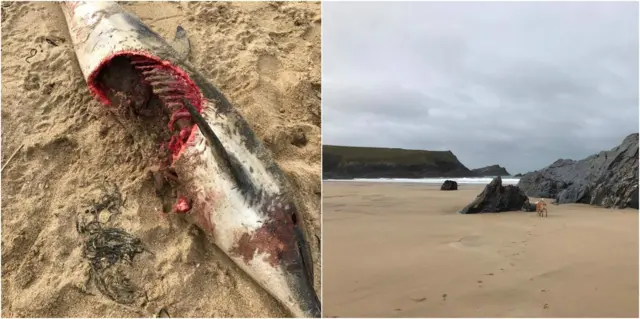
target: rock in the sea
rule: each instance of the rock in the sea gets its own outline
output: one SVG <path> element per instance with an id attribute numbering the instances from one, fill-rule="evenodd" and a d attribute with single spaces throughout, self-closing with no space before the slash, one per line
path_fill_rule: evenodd
<path id="1" fill-rule="evenodd" d="M 513 176 L 516 177 L 521 177 L 524 175 L 520 173 L 517 174 Z"/>
<path id="2" fill-rule="evenodd" d="M 578 161 L 563 159 L 558 160 L 549 166 L 541 170 L 525 174 L 519 181 L 518 185 L 528 196 L 537 197 L 554 198 L 557 203 L 583 203 L 607 207 L 624 208 L 629 207 L 638 209 L 638 162 L 638 145 L 639 133 L 628 135 L 623 141 L 622 144 L 608 151 L 603 151 L 599 153 Z"/>
<path id="3" fill-rule="evenodd" d="M 525 202 L 528 202 L 528 197 L 516 186 L 512 185 L 502 186 L 502 180 L 500 176 L 498 176 L 491 181 L 477 197 L 473 202 L 461 210 L 459 213 L 464 214 L 486 213 L 510 211 L 518 211 L 522 209 Z"/>
<path id="4" fill-rule="evenodd" d="M 499 165 L 490 165 L 492 166 L 488 166 L 470 170 L 477 176 L 483 177 L 486 176 L 510 176 L 510 175 L 506 169 L 506 168 L 502 167 Z"/>
<path id="5" fill-rule="evenodd" d="M 456 190 L 458 189 L 458 185 L 456 181 L 450 180 L 445 180 L 441 187 L 441 190 Z"/>

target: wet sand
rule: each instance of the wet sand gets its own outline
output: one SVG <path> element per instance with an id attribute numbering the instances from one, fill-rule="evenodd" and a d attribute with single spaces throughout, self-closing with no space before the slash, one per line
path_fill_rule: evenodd
<path id="1" fill-rule="evenodd" d="M 632 209 L 612 210 L 577 204 L 549 205 L 549 218 L 538 218 L 535 213 L 513 212 L 496 214 L 462 215 L 455 213 L 481 192 L 483 185 L 461 185 L 458 191 L 440 191 L 439 186 L 418 184 L 339 182 L 325 182 L 323 190 L 324 313 L 326 317 L 553 317 L 638 317 L 638 212 Z"/>

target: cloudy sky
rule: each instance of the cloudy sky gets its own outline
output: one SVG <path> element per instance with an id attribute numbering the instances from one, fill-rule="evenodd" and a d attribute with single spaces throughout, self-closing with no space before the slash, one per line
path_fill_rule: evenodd
<path id="1" fill-rule="evenodd" d="M 349 3 L 323 2 L 323 144 L 371 146 L 435 150 L 451 150 L 469 169 L 500 163 L 512 174 L 543 168 L 559 158 L 579 159 L 617 145 L 629 134 L 638 131 L 638 3 L 618 3 L 550 3 L 468 3 L 389 2 Z"/>

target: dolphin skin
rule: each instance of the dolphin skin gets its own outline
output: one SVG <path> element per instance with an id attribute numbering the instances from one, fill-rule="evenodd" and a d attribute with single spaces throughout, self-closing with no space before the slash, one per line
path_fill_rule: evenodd
<path id="1" fill-rule="evenodd" d="M 65 16 L 79 64 L 92 94 L 109 107 L 125 108 L 138 115 L 151 112 L 148 106 L 151 102 L 160 104 L 170 119 L 168 125 L 170 139 L 166 144 L 168 166 L 179 183 L 180 197 L 173 210 L 184 214 L 208 234 L 214 244 L 296 317 L 321 317 L 321 305 L 313 286 L 313 265 L 303 222 L 289 183 L 269 152 L 254 134 L 244 119 L 221 93 L 186 61 L 189 43 L 184 30 L 180 26 L 174 40 L 179 45 L 174 47 L 134 16 L 123 9 L 115 2 L 62 2 L 61 6 Z"/>

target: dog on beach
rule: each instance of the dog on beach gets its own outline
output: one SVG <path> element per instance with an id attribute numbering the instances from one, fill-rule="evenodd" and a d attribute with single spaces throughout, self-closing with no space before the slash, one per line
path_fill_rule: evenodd
<path id="1" fill-rule="evenodd" d="M 548 215 L 547 206 L 545 201 L 541 199 L 540 201 L 536 202 L 536 211 L 539 217 L 543 217 L 543 213 L 544 213 L 544 217 L 548 217 Z"/>

